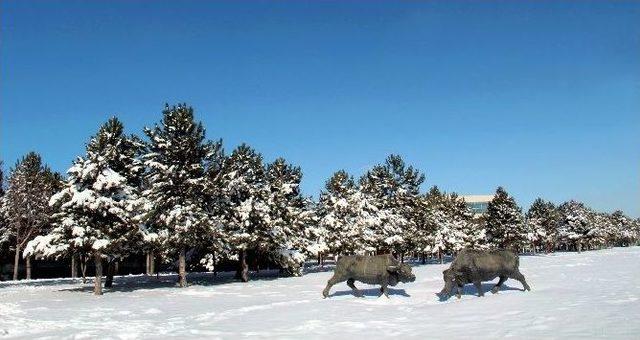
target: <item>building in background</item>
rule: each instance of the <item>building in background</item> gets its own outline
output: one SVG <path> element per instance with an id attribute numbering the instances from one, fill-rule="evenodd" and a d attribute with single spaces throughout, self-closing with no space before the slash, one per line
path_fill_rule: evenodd
<path id="1" fill-rule="evenodd" d="M 478 215 L 486 213 L 489 202 L 493 199 L 494 195 L 461 195 L 461 196 L 472 211 L 476 215 Z"/>

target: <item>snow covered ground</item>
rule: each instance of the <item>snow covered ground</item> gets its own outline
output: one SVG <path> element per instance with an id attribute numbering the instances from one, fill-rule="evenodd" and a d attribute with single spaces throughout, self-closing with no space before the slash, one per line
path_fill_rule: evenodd
<path id="1" fill-rule="evenodd" d="M 247 284 L 232 282 L 214 283 L 209 274 L 191 275 L 191 287 L 183 289 L 174 288 L 175 276 L 161 276 L 160 280 L 143 277 L 121 277 L 116 279 L 116 287 L 99 298 L 92 295 L 90 284 L 83 285 L 65 280 L 45 280 L 20 283 L 0 283 L 0 338 L 26 337 L 121 338 L 193 337 L 206 338 L 287 338 L 291 339 L 334 338 L 372 339 L 381 338 L 505 338 L 639 338 L 640 328 L 640 247 L 598 251 L 521 257 L 521 269 L 532 288 L 532 292 L 522 292 L 519 282 L 508 280 L 502 293 L 478 298 L 472 285 L 466 286 L 466 294 L 459 301 L 454 297 L 442 303 L 434 294 L 442 288 L 441 272 L 446 265 L 415 266 L 416 283 L 395 286 L 390 299 L 377 297 L 377 287 L 359 284 L 366 294 L 364 298 L 353 297 L 345 283 L 334 286 L 331 298 L 322 299 L 321 292 L 331 272 L 310 273 L 298 278 L 261 277 Z M 487 291 L 491 283 L 484 283 Z"/>

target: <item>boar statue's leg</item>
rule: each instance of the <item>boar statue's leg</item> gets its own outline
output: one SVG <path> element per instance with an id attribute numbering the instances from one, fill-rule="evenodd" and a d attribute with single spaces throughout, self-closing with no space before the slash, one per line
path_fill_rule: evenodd
<path id="1" fill-rule="evenodd" d="M 482 285 L 481 281 L 474 281 L 473 283 L 477 290 L 480 297 L 484 296 L 484 291 L 483 293 Z"/>
<path id="2" fill-rule="evenodd" d="M 328 298 L 329 292 L 332 286 L 340 282 L 344 281 L 344 278 L 341 277 L 335 274 L 328 280 L 327 285 L 323 291 L 323 295 L 326 299 L 327 296 Z"/>
<path id="3" fill-rule="evenodd" d="M 524 290 L 529 291 L 531 290 L 530 286 L 527 283 L 524 276 L 518 271 L 516 272 L 509 277 L 512 278 L 520 282 L 523 286 Z"/>
<path id="4" fill-rule="evenodd" d="M 463 291 L 463 285 L 457 285 L 456 296 L 459 300 L 460 299 Z"/>
<path id="5" fill-rule="evenodd" d="M 380 289 L 381 293 L 381 295 L 384 294 L 388 299 L 389 297 L 388 291 L 388 287 L 387 283 L 382 283 L 382 285 Z"/>
<path id="6" fill-rule="evenodd" d="M 355 296 L 360 297 L 364 296 L 363 295 L 357 288 L 354 284 L 355 280 L 353 278 L 349 278 L 347 281 L 347 285 L 353 290 Z"/>
<path id="7" fill-rule="evenodd" d="M 499 281 L 492 289 L 491 292 L 494 294 L 498 293 L 502 285 L 507 279 L 507 277 L 505 276 L 500 276 Z"/>

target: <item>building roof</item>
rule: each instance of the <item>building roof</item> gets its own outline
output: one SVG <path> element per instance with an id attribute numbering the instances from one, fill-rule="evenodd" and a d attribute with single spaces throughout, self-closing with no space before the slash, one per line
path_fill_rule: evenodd
<path id="1" fill-rule="evenodd" d="M 461 196 L 465 201 L 467 203 L 480 203 L 489 202 L 493 199 L 494 195 L 461 195 Z"/>

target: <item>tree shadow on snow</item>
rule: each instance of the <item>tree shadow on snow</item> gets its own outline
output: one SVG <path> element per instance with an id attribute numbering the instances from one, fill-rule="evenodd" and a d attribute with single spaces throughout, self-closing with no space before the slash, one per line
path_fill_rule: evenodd
<path id="1" fill-rule="evenodd" d="M 64 284 L 72 284 L 76 283 L 78 284 L 82 284 L 82 279 L 60 278 L 62 279 L 37 279 L 26 281 L 21 280 L 19 281 L 9 281 L 0 283 L 0 288 L 4 288 L 21 286 L 34 287 L 39 287 L 54 286 Z"/>
<path id="2" fill-rule="evenodd" d="M 313 266 L 305 267 L 304 270 L 304 274 L 316 273 L 327 272 L 331 272 L 335 269 L 335 265 L 333 264 L 326 264 L 323 266 Z"/>
<path id="3" fill-rule="evenodd" d="M 157 276 L 126 276 L 114 277 L 113 286 L 109 288 L 103 287 L 103 293 L 106 294 L 118 292 L 132 292 L 138 290 L 160 289 L 167 288 L 178 288 L 178 274 L 165 274 Z M 210 273 L 191 273 L 187 275 L 187 281 L 190 286 L 215 286 L 224 284 L 239 283 L 244 283 L 234 278 L 236 273 L 226 272 L 216 274 Z M 282 275 L 277 271 L 261 271 L 260 273 L 250 272 L 250 279 L 247 284 L 253 281 L 270 281 L 287 276 Z M 77 287 L 61 289 L 58 291 L 77 292 L 92 292 L 94 288 L 93 285 L 93 279 L 89 279 L 87 283 Z"/>
<path id="4" fill-rule="evenodd" d="M 380 288 L 370 288 L 366 289 L 359 289 L 361 293 L 362 293 L 364 297 L 382 297 L 380 292 Z M 394 295 L 406 297 L 410 297 L 410 295 L 403 289 L 387 288 L 390 296 Z M 333 297 L 350 295 L 355 296 L 352 290 L 350 289 L 342 291 L 337 291 L 327 297 Z"/>

